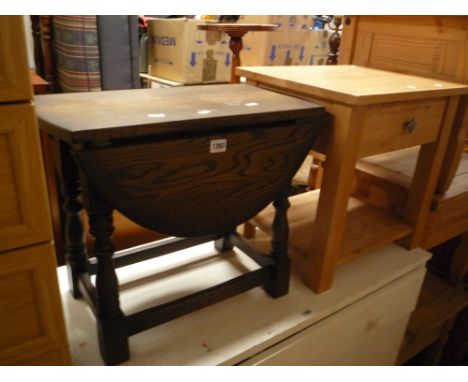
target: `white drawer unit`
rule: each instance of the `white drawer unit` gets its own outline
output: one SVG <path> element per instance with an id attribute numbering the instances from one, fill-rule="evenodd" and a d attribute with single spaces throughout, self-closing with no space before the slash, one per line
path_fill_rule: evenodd
<path id="1" fill-rule="evenodd" d="M 336 280 L 333 289 L 318 295 L 307 288 L 293 271 L 289 294 L 278 299 L 271 299 L 260 287 L 168 322 L 131 337 L 131 359 L 125 365 L 390 365 L 395 362 L 410 314 L 414 310 L 426 270 L 425 264 L 430 257 L 429 253 L 420 249 L 409 251 L 393 243 L 338 267 Z M 212 244 L 207 244 L 119 269 L 118 273 L 122 307 L 126 313 L 192 293 L 233 277 L 251 268 L 253 263 L 240 252 L 227 253 L 225 257 L 213 256 Z M 83 307 L 84 301 L 73 300 L 69 293 L 64 268 L 59 268 L 59 275 L 73 362 L 77 365 L 102 365 L 92 313 Z M 258 234 L 257 242 L 263 249 L 268 242 Z M 148 274 L 145 284 L 135 281 Z"/>
<path id="2" fill-rule="evenodd" d="M 245 361 L 242 365 L 394 365 L 410 313 L 415 307 L 417 299 L 415 294 L 406 292 L 420 289 L 424 274 L 424 270 L 418 269 L 404 276 L 400 279 L 318 322 L 274 346 Z"/>

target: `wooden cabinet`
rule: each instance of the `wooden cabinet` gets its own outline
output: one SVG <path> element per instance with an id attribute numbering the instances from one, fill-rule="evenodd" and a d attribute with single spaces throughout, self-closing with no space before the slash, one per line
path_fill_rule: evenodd
<path id="1" fill-rule="evenodd" d="M 37 124 L 33 106 L 31 102 L 4 105 L 0 107 L 0 238 L 0 251 L 3 251 L 27 245 L 51 240 L 50 220 L 48 215 L 46 190 L 44 186 L 44 173 L 41 158 Z"/>
<path id="2" fill-rule="evenodd" d="M 69 352 L 57 282 L 55 258 L 51 232 L 48 204 L 38 132 L 27 62 L 24 29 L 21 16 L 0 16 L 0 327 L 0 365 L 63 365 L 70 364 Z"/>
<path id="3" fill-rule="evenodd" d="M 47 364 L 57 364 L 62 365 L 68 363 L 68 347 L 65 338 L 65 331 L 56 273 L 56 266 L 51 243 L 46 243 L 6 252 L 0 254 L 0 317 L 2 317 L 2 331 L 0 331 L 0 364 L 27 364 L 34 359 L 36 354 L 41 354 Z M 61 354 L 58 359 L 56 353 Z"/>
<path id="4" fill-rule="evenodd" d="M 32 98 L 32 88 L 30 83 L 28 66 L 27 61 L 27 52 L 24 40 L 24 29 L 21 17 L 4 16 L 0 16 L 0 102 L 7 102 L 28 100 Z"/>

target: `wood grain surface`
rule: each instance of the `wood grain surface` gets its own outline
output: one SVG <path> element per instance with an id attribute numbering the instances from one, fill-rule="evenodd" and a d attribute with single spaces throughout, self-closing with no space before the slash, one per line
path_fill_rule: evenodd
<path id="1" fill-rule="evenodd" d="M 308 122 L 273 125 L 261 128 L 255 126 L 239 131 L 147 143 L 91 149 L 77 152 L 76 157 L 91 185 L 109 201 L 112 206 L 137 223 L 161 233 L 184 237 L 198 236 L 232 230 L 239 224 L 249 219 L 265 207 L 283 190 L 289 186 L 292 177 L 299 167 L 313 143 L 320 126 Z M 225 152 L 210 153 L 210 142 L 218 139 L 226 139 L 227 148 Z"/>
<path id="2" fill-rule="evenodd" d="M 468 82 L 468 63 L 466 59 L 468 44 L 468 16 L 429 15 L 419 16 L 401 15 L 397 16 L 379 15 L 368 15 L 366 16 L 347 16 L 343 27 L 339 61 L 340 64 L 353 64 L 440 79 L 464 83 Z"/>
<path id="3" fill-rule="evenodd" d="M 41 128 L 59 138 L 72 143 L 92 141 L 133 138 L 152 135 L 160 135 L 185 131 L 223 129 L 227 126 L 238 126 L 315 116 L 323 113 L 323 109 L 313 103 L 246 85 L 205 85 L 159 89 L 145 89 L 44 95 L 36 97 L 37 113 Z"/>
<path id="4" fill-rule="evenodd" d="M 403 101 L 464 94 L 468 94 L 468 89 L 467 85 L 386 71 L 351 65 L 340 65 L 336 66 L 285 66 L 273 67 L 269 66 L 259 67 L 237 67 L 237 74 L 254 81 L 308 94 L 316 99 L 332 100 L 336 102 L 352 105 L 362 105 L 389 102 Z"/>
<path id="5" fill-rule="evenodd" d="M 12 16 L 2 15 L 0 18 L 0 53 L 0 102 L 26 101 L 32 97 L 32 89 L 30 76 L 28 66 L 28 60 L 25 39 L 25 29 L 23 23 L 23 16 Z"/>

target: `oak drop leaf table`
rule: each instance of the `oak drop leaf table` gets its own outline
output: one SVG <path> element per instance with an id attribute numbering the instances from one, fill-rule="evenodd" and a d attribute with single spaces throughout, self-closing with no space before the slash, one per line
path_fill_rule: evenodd
<path id="1" fill-rule="evenodd" d="M 70 288 L 75 298 L 84 296 L 96 317 L 101 354 L 106 364 L 118 364 L 129 359 L 128 337 L 169 320 L 258 286 L 262 286 L 271 297 L 280 297 L 288 292 L 290 267 L 287 251 L 288 228 L 286 214 L 290 182 L 327 120 L 323 107 L 302 100 L 246 85 L 209 85 L 202 86 L 44 95 L 36 97 L 39 126 L 54 138 L 56 145 L 56 163 L 62 182 L 65 204 L 66 219 L 67 265 Z M 202 291 L 125 316 L 120 307 L 118 279 L 115 272 L 116 268 L 170 253 L 213 240 L 217 251 L 222 252 L 238 247 L 258 264 L 259 268 Z M 112 211 L 117 210 L 140 225 L 173 237 L 115 253 L 112 241 L 113 226 Z M 236 227 L 254 216 L 272 202 L 275 206 L 276 212 L 270 257 L 254 249 L 236 232 Z M 81 191 L 93 238 L 95 259 L 88 259 L 80 214 L 83 208 Z M 94 285 L 91 278 L 95 273 L 96 277 Z"/>
<path id="2" fill-rule="evenodd" d="M 319 293 L 331 288 L 335 267 L 356 257 L 397 240 L 401 245 L 411 249 L 420 245 L 423 232 L 445 152 L 458 108 L 464 106 L 460 101 L 460 96 L 468 94 L 468 86 L 444 81 L 350 65 L 332 66 L 256 67 L 237 67 L 237 74 L 246 77 L 247 83 L 321 104 L 334 118 L 327 137 L 319 137 L 315 150 L 327 155 L 321 189 L 292 198 L 289 218 L 291 230 L 289 238 L 290 253 L 294 254 L 306 284 Z M 395 213 L 374 207 L 351 196 L 356 162 L 360 158 L 420 145 L 421 147 L 413 179 L 403 213 Z M 271 230 L 272 209 L 268 208 L 255 219 L 255 223 L 267 231 Z"/>

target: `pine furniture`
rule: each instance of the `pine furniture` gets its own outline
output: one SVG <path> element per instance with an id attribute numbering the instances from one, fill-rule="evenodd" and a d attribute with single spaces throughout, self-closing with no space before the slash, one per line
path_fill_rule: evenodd
<path id="1" fill-rule="evenodd" d="M 468 159 L 466 151 L 468 139 L 468 114 L 465 107 L 460 107 L 444 154 L 442 167 L 433 196 L 428 217 L 424 224 L 421 247 L 430 249 L 438 253 L 444 248 L 444 262 L 431 267 L 436 272 L 428 274 L 416 309 L 411 318 L 405 340 L 402 345 L 398 362 L 403 364 L 423 350 L 421 362 L 428 364 L 461 365 L 468 355 L 466 323 L 468 301 L 463 285 L 468 265 L 467 239 L 468 235 Z M 468 16 L 438 16 L 345 16 L 340 60 L 340 64 L 354 64 L 468 84 Z M 414 147 L 361 159 L 357 165 L 354 195 L 376 205 L 401 213 L 415 169 L 419 148 Z M 462 235 L 454 254 L 450 256 L 448 240 L 455 243 L 458 235 Z M 467 96 L 461 98 L 460 103 L 467 105 Z"/>
<path id="2" fill-rule="evenodd" d="M 313 67 L 241 67 L 236 70 L 238 74 L 246 77 L 248 83 L 319 103 L 333 116 L 333 127 L 315 150 L 326 154 L 326 162 L 321 189 L 306 193 L 291 199 L 290 221 L 291 225 L 290 246 L 296 253 L 298 268 L 302 270 L 305 282 L 316 292 L 323 292 L 332 286 L 335 267 L 368 251 L 397 240 L 409 249 L 420 245 L 434 192 L 443 162 L 443 158 L 456 116 L 459 111 L 460 97 L 468 93 L 468 86 L 449 82 L 350 65 Z M 402 215 L 398 216 L 383 208 L 378 208 L 351 197 L 355 169 L 358 159 L 395 150 L 422 145 L 415 172 Z M 271 224 L 271 209 L 267 209 L 255 218 L 255 224 L 268 231 Z"/>
<path id="3" fill-rule="evenodd" d="M 52 237 L 48 203 L 38 130 L 27 58 L 27 54 L 22 16 L 0 16 L 0 328 L 0 365 L 70 365 L 70 357 L 57 281 L 55 255 Z"/>

